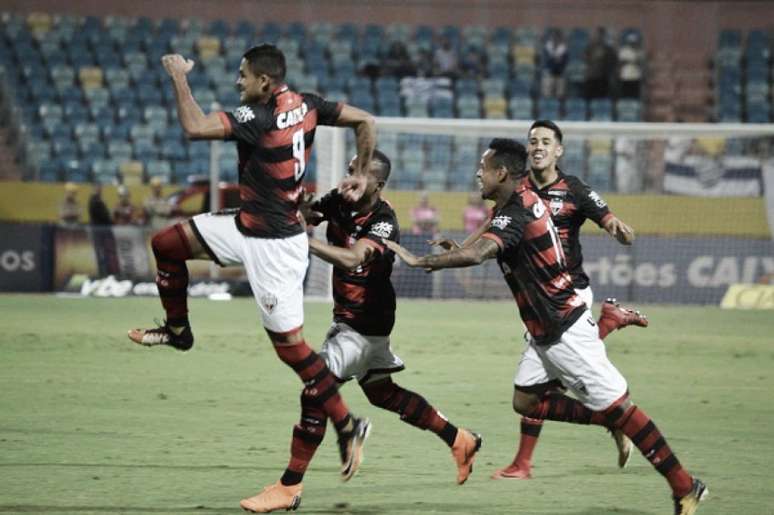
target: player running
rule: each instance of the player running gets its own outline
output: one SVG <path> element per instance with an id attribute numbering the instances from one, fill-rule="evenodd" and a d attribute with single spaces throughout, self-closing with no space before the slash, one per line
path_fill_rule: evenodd
<path id="1" fill-rule="evenodd" d="M 562 243 L 567 265 L 576 292 L 588 307 L 592 308 L 593 296 L 588 277 L 583 268 L 582 248 L 579 237 L 581 227 L 588 218 L 605 230 L 621 244 L 630 246 L 635 238 L 633 230 L 613 214 L 604 200 L 578 177 L 564 174 L 558 167 L 558 161 L 563 153 L 563 133 L 554 122 L 547 120 L 538 120 L 533 123 L 528 132 L 527 152 L 530 159 L 529 184 L 543 201 L 549 211 Z M 542 428 L 543 421 L 523 417 L 520 423 L 521 435 L 517 452 L 511 464 L 494 472 L 492 479 L 531 479 L 532 456 Z M 608 298 L 602 304 L 600 317 L 597 321 L 600 339 L 604 339 L 611 331 L 631 325 L 647 327 L 648 319 L 637 311 L 622 308 L 612 299 Z M 618 429 L 612 432 L 618 450 L 618 466 L 624 468 L 631 457 L 632 443 Z"/>
<path id="2" fill-rule="evenodd" d="M 233 113 L 215 112 L 205 115 L 193 97 L 186 77 L 195 63 L 176 54 L 163 56 L 162 62 L 174 85 L 179 120 L 188 138 L 208 140 L 221 139 L 235 140 L 238 148 L 241 207 L 238 211 L 202 214 L 164 229 L 152 237 L 152 247 L 157 263 L 157 284 L 166 319 L 161 328 L 129 330 L 129 339 L 144 346 L 166 345 L 184 351 L 191 348 L 194 341 L 188 317 L 187 300 L 188 272 L 185 261 L 192 259 L 209 259 L 222 266 L 243 264 L 262 317 L 263 325 L 280 359 L 294 370 L 306 385 L 308 393 L 333 422 L 342 446 L 342 475 L 348 479 L 357 468 L 369 425 L 368 420 L 353 417 L 339 394 L 336 379 L 319 356 L 305 343 L 303 335 L 303 298 L 302 283 L 308 263 L 308 242 L 298 211 L 302 195 L 302 183 L 317 125 L 347 126 L 355 129 L 359 159 L 354 165 L 359 174 L 370 158 L 375 138 L 374 120 L 370 114 L 347 105 L 328 102 L 315 95 L 294 93 L 284 82 L 286 70 L 284 54 L 273 45 L 265 44 L 248 49 L 240 62 L 238 82 L 241 105 Z"/>
<path id="3" fill-rule="evenodd" d="M 483 154 L 477 174 L 483 198 L 495 200 L 495 212 L 486 232 L 470 246 L 454 249 L 445 253 L 418 258 L 396 243 L 385 239 L 385 245 L 397 253 L 408 266 L 434 270 L 445 268 L 473 266 L 492 258 L 496 259 L 519 307 L 520 314 L 528 332 L 529 343 L 519 362 L 514 380 L 513 408 L 519 413 L 530 418 L 554 420 L 580 424 L 592 424 L 622 431 L 666 479 L 672 490 L 676 515 L 692 515 L 709 490 L 700 480 L 691 476 L 681 465 L 653 421 L 630 399 L 626 380 L 609 360 L 590 309 L 575 292 L 559 238 L 547 208 L 527 182 L 526 149 L 514 140 L 495 139 Z M 578 400 L 547 387 L 557 380 L 566 385 Z"/>
<path id="4" fill-rule="evenodd" d="M 334 265 L 332 277 L 334 303 L 333 320 L 320 354 L 332 373 L 342 382 L 356 378 L 372 405 L 397 413 L 404 422 L 436 434 L 450 447 L 457 466 L 457 482 L 462 485 L 471 473 L 475 456 L 483 441 L 479 435 L 453 425 L 420 395 L 405 389 L 392 381 L 391 375 L 404 369 L 403 361 L 390 349 L 390 334 L 394 325 L 396 304 L 394 290 L 390 280 L 395 253 L 385 248 L 382 240 L 399 241 L 399 227 L 396 215 L 391 206 L 381 198 L 381 192 L 390 174 L 391 166 L 389 157 L 375 149 L 368 170 L 365 191 L 359 201 L 352 203 L 345 200 L 335 189 L 311 205 L 305 213 L 308 222 L 315 225 L 327 220 L 327 243 L 314 239 L 309 240 L 312 254 Z M 303 476 L 325 434 L 327 417 L 305 392 L 301 396 L 301 419 L 293 430 L 290 461 L 280 480 L 264 489 L 260 494 L 242 502 L 242 507 L 255 512 L 267 512 L 279 509 L 294 509 L 300 503 Z M 349 164 L 349 175 L 355 173 L 356 157 Z"/>

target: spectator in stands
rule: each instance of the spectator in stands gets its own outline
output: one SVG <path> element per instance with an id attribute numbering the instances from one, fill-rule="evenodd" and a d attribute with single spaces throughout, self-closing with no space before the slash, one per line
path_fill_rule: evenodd
<path id="1" fill-rule="evenodd" d="M 630 98 L 639 99 L 643 70 L 643 52 L 637 34 L 633 33 L 628 33 L 618 51 L 620 94 L 620 98 Z"/>
<path id="2" fill-rule="evenodd" d="M 484 224 L 488 219 L 490 215 L 489 209 L 485 205 L 484 200 L 479 192 L 472 192 L 469 197 L 468 204 L 463 211 L 463 223 L 466 234 L 472 234 Z"/>
<path id="3" fill-rule="evenodd" d="M 430 204 L 427 192 L 421 192 L 419 204 L 413 208 L 411 212 L 412 226 L 411 230 L 414 235 L 427 234 L 433 237 L 438 233 L 439 218 L 438 213 L 436 208 Z"/>
<path id="4" fill-rule="evenodd" d="M 160 177 L 155 176 L 150 180 L 151 191 L 151 195 L 145 199 L 143 206 L 145 222 L 153 229 L 156 230 L 163 228 L 169 223 L 173 213 L 173 206 L 162 194 L 162 181 Z"/>
<path id="5" fill-rule="evenodd" d="M 433 57 L 433 63 L 434 75 L 439 76 L 445 76 L 454 79 L 458 74 L 458 69 L 459 65 L 457 52 L 448 38 L 444 37 L 435 51 Z"/>
<path id="6" fill-rule="evenodd" d="M 559 29 L 555 29 L 551 31 L 542 48 L 541 61 L 542 66 L 541 87 L 542 96 L 546 98 L 552 97 L 563 98 L 565 94 L 565 88 L 566 84 L 564 73 L 568 60 L 568 47 L 564 39 L 563 32 Z"/>
<path id="7" fill-rule="evenodd" d="M 399 41 L 396 41 L 391 44 L 383 62 L 382 69 L 384 74 L 390 76 L 395 76 L 399 78 L 407 76 L 412 76 L 416 74 L 416 68 L 411 59 L 405 44 Z"/>
<path id="8" fill-rule="evenodd" d="M 59 221 L 61 226 L 66 227 L 74 227 L 78 226 L 80 219 L 82 210 L 77 198 L 78 186 L 71 182 L 67 182 L 64 187 L 65 191 L 65 196 L 60 208 L 60 212 Z"/>
<path id="9" fill-rule="evenodd" d="M 605 28 L 599 27 L 586 50 L 586 95 L 588 99 L 601 98 L 605 98 L 610 97 L 611 87 L 610 81 L 616 71 L 617 63 L 616 53 L 607 41 Z"/>
<path id="10" fill-rule="evenodd" d="M 126 186 L 121 185 L 118 189 L 119 201 L 113 211 L 113 221 L 114 225 L 138 225 L 143 224 L 144 221 L 141 213 L 131 202 L 130 193 Z"/>
<path id="11" fill-rule="evenodd" d="M 90 221 L 92 225 L 92 235 L 97 262 L 99 277 L 105 277 L 111 274 L 118 274 L 120 269 L 117 255 L 115 238 L 111 228 L 112 222 L 110 213 L 101 196 L 103 186 L 99 183 L 95 183 L 93 192 L 90 197 L 88 206 Z"/>
<path id="12" fill-rule="evenodd" d="M 101 196 L 102 190 L 102 185 L 99 183 L 95 183 L 93 192 L 90 197 L 88 206 L 90 223 L 95 226 L 108 226 L 112 225 L 112 218 L 108 209 Z"/>
<path id="13" fill-rule="evenodd" d="M 460 75 L 464 77 L 479 80 L 484 77 L 485 64 L 485 60 L 478 48 L 471 46 L 464 53 L 460 65 Z"/>
<path id="14" fill-rule="evenodd" d="M 424 78 L 431 78 L 435 73 L 434 58 L 433 54 L 429 49 L 421 48 L 418 53 L 417 69 L 416 71 L 417 77 Z"/>

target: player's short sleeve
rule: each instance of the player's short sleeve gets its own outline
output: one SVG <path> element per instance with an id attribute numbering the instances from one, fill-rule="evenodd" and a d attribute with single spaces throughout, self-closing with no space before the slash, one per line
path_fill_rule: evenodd
<path id="1" fill-rule="evenodd" d="M 358 239 L 359 241 L 364 240 L 368 244 L 381 253 L 384 253 L 385 248 L 382 242 L 383 239 L 392 241 L 399 242 L 399 228 L 397 218 L 394 212 L 380 212 L 371 217 L 363 228 Z"/>
<path id="2" fill-rule="evenodd" d="M 328 193 L 311 204 L 311 210 L 321 213 L 323 216 L 323 220 L 331 220 L 336 212 L 343 199 L 337 189 L 333 189 Z"/>
<path id="3" fill-rule="evenodd" d="M 501 254 L 516 248 L 522 240 L 525 226 L 527 222 L 524 210 L 521 206 L 514 204 L 510 204 L 505 206 L 494 214 L 485 233 L 481 236 L 490 239 L 496 242 L 500 248 Z"/>
<path id="4" fill-rule="evenodd" d="M 317 95 L 310 93 L 303 93 L 302 96 L 303 96 L 309 110 L 316 109 L 317 111 L 317 121 L 318 125 L 335 125 L 342 110 L 343 104 L 339 102 L 330 102 Z"/>
<path id="5" fill-rule="evenodd" d="M 584 217 L 590 219 L 600 226 L 604 223 L 611 213 L 605 200 L 587 184 L 576 177 L 570 184 L 580 212 Z"/>
<path id="6" fill-rule="evenodd" d="M 219 115 L 225 127 L 225 140 L 234 140 L 251 145 L 256 145 L 260 136 L 272 127 L 273 121 L 271 117 L 267 112 L 264 106 L 257 104 L 242 104 L 232 112 L 220 112 Z"/>

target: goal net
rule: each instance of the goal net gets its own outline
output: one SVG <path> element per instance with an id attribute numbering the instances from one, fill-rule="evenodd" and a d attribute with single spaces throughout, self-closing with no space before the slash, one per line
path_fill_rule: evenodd
<path id="1" fill-rule="evenodd" d="M 584 180 L 608 202 L 613 212 L 636 230 L 637 239 L 632 247 L 621 246 L 589 220 L 582 232 L 584 262 L 597 302 L 608 296 L 635 303 L 718 303 L 731 283 L 774 283 L 774 249 L 771 230 L 774 182 L 774 125 L 559 122 L 564 134 L 564 152 L 559 168 Z M 530 121 L 405 118 L 378 118 L 377 146 L 393 160 L 392 174 L 383 196 L 393 205 L 399 217 L 402 244 L 419 255 L 432 252 L 426 241 L 439 235 L 462 241 L 481 219 L 475 176 L 480 156 L 492 137 L 510 137 L 525 142 Z M 494 260 L 479 267 L 428 273 L 396 264 L 392 279 L 399 296 L 441 299 L 502 299 L 510 296 Z M 316 143 L 315 185 L 319 195 L 336 186 L 356 149 L 350 131 L 320 128 Z M 330 297 L 330 267 L 313 257 L 307 282 L 307 296 Z M 324 238 L 324 226 L 316 229 L 315 237 Z"/>

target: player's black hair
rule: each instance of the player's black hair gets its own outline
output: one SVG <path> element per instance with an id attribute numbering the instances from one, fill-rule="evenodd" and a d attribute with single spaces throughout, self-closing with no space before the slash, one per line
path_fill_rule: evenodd
<path id="1" fill-rule="evenodd" d="M 540 119 L 542 120 L 536 120 L 531 126 L 528 132 L 529 135 L 533 129 L 541 127 L 546 128 L 554 132 L 554 134 L 559 143 L 561 144 L 563 139 L 563 134 L 561 130 L 557 125 L 557 124 L 550 120 Z"/>
<path id="2" fill-rule="evenodd" d="M 376 161 L 379 165 L 376 175 L 379 180 L 383 182 L 387 181 L 390 175 L 391 169 L 391 162 L 389 158 L 384 153 L 377 149 L 374 149 L 372 156 L 372 161 Z"/>
<path id="3" fill-rule="evenodd" d="M 251 72 L 255 75 L 265 74 L 274 80 L 278 82 L 284 81 L 286 73 L 286 64 L 285 57 L 282 51 L 274 45 L 268 44 L 263 44 L 253 47 L 246 51 L 243 56 L 247 62 Z"/>
<path id="4" fill-rule="evenodd" d="M 517 177 L 522 176 L 526 173 L 527 153 L 526 148 L 520 143 L 512 139 L 496 138 L 491 140 L 488 148 L 494 151 L 490 158 L 491 163 L 494 168 L 504 167 L 512 176 Z"/>

